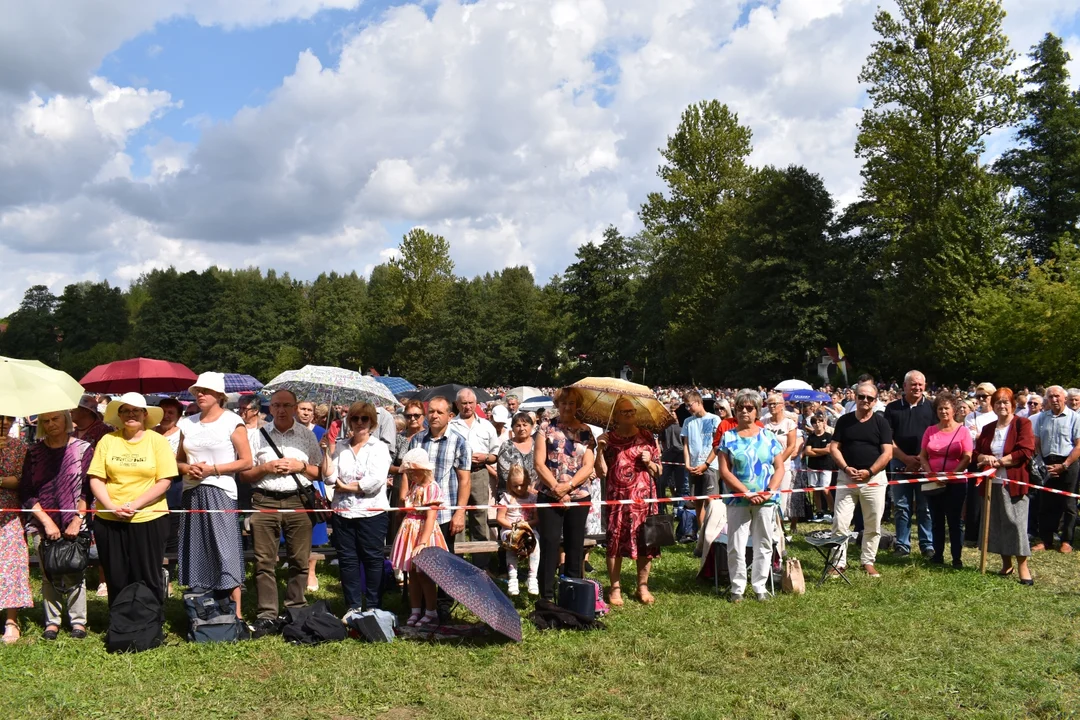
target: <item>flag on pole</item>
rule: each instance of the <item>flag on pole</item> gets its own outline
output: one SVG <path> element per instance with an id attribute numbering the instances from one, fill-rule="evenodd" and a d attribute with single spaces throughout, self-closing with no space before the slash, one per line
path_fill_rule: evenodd
<path id="1" fill-rule="evenodd" d="M 843 351 L 838 342 L 837 345 L 837 353 L 838 359 L 843 360 L 845 356 Z"/>

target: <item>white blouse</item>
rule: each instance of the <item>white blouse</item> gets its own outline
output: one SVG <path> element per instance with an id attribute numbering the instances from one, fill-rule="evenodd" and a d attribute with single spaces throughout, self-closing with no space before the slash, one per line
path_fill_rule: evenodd
<path id="1" fill-rule="evenodd" d="M 371 517 L 390 509 L 387 493 L 387 481 L 391 464 L 389 446 L 371 436 L 363 445 L 354 451 L 348 441 L 338 443 L 331 461 L 331 472 L 325 479 L 327 486 L 335 486 L 339 483 L 359 483 L 360 492 L 349 492 L 338 489 L 333 495 L 332 506 L 344 518 L 356 518 Z"/>
<path id="2" fill-rule="evenodd" d="M 1006 439 L 1010 426 L 1009 424 L 1004 427 L 996 427 L 991 445 L 991 454 L 999 459 L 1005 455 L 1004 449 Z M 993 484 L 1001 485 L 1007 477 L 1007 469 L 1003 467 L 998 467 L 993 478 Z"/>

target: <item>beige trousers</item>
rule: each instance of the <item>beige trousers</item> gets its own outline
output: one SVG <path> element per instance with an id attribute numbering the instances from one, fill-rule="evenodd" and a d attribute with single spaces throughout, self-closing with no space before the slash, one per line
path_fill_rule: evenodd
<path id="1" fill-rule="evenodd" d="M 865 483 L 856 488 L 847 488 L 837 487 L 834 506 L 833 533 L 850 533 L 850 528 L 856 504 L 861 506 L 864 525 L 860 561 L 861 565 L 874 564 L 881 533 L 881 523 L 884 510 L 887 489 L 885 472 L 882 471 L 872 477 Z M 847 544 L 839 548 L 839 558 L 836 564 L 841 567 L 846 567 Z M 851 483 L 846 473 L 838 473 L 837 485 Z"/>

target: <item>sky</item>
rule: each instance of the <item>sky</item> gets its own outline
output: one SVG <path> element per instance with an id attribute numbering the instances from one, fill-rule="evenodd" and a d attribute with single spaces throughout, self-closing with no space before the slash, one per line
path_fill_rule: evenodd
<path id="1" fill-rule="evenodd" d="M 43 283 L 59 294 L 68 282 L 105 280 L 124 287 L 152 268 L 262 267 L 308 280 L 327 270 L 367 272 L 392 256 L 404 233 L 417 225 L 448 238 L 457 275 L 471 276 L 513 265 L 528 265 L 541 283 L 573 262 L 575 250 L 613 225 L 628 234 L 641 228 L 637 213 L 648 193 L 664 189 L 656 174 L 662 147 L 688 104 L 713 98 L 728 104 L 753 131 L 753 164 L 800 164 L 821 175 L 840 206 L 859 197 L 861 167 L 853 149 L 866 94 L 857 77 L 871 45 L 877 0 L 424 0 L 417 2 L 365 0 L 0 0 L 0 207 L 0 317 L 16 309 L 27 286 Z M 1080 6 L 1073 0 L 1006 0 L 1005 28 L 1022 66 L 1031 47 L 1049 30 L 1065 38 L 1075 82 L 1080 78 Z M 988 156 L 1009 145 L 1004 131 L 989 139 Z"/>

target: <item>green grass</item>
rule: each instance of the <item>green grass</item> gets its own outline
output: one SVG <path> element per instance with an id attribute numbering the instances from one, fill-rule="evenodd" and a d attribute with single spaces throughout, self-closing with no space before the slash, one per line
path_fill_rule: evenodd
<path id="1" fill-rule="evenodd" d="M 814 551 L 797 539 L 789 549 L 804 562 L 808 594 L 732 605 L 695 579 L 698 564 L 686 547 L 671 548 L 656 565 L 651 585 L 658 603 L 649 609 L 631 601 L 605 619 L 606 631 L 539 633 L 526 621 L 523 644 L 485 640 L 438 644 L 402 641 L 377 646 L 351 641 L 312 648 L 291 647 L 276 637 L 225 646 L 183 643 L 183 611 L 176 599 L 168 607 L 169 646 L 134 656 L 108 656 L 99 635 L 106 621 L 104 600 L 91 598 L 91 638 L 80 643 L 65 636 L 53 644 L 41 640 L 41 607 L 21 613 L 25 639 L 13 647 L 0 647 L 0 717 L 83 718 L 91 717 L 280 718 L 634 718 L 798 717 L 803 718 L 1080 717 L 1080 557 L 1041 552 L 1031 561 L 1037 584 L 1031 589 L 994 575 L 999 565 L 992 557 L 987 577 L 976 573 L 976 551 L 964 550 L 965 570 L 931 567 L 920 559 L 896 560 L 881 553 L 879 581 L 852 571 L 853 588 L 837 581 L 813 587 L 822 563 Z M 323 573 L 319 594 L 341 608 L 337 577 Z M 634 582 L 627 563 L 622 582 L 629 592 Z M 531 604 L 523 595 L 517 603 L 525 614 Z M 600 569 L 604 555 L 596 551 L 592 563 Z"/>

